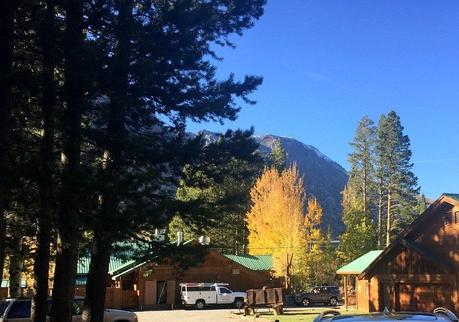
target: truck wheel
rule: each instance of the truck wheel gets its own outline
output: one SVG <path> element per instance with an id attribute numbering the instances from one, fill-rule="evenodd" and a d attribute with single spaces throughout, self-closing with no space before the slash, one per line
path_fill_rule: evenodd
<path id="1" fill-rule="evenodd" d="M 195 308 L 199 310 L 200 310 L 204 309 L 205 305 L 205 301 L 201 299 L 199 301 L 198 299 L 195 303 Z"/>
<path id="2" fill-rule="evenodd" d="M 241 298 L 236 298 L 234 302 L 234 303 L 236 307 L 236 308 L 241 309 L 244 307 L 244 300 Z"/>
<path id="3" fill-rule="evenodd" d="M 302 302 L 303 306 L 307 307 L 308 306 L 312 303 L 311 302 L 309 298 L 304 298 Z"/>
<path id="4" fill-rule="evenodd" d="M 331 299 L 330 297 L 329 304 L 332 306 L 336 306 L 338 303 L 338 301 L 336 297 L 332 297 Z"/>

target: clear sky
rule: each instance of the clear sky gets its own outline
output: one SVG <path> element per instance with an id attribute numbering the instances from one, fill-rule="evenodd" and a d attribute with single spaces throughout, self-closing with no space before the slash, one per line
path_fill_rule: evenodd
<path id="1" fill-rule="evenodd" d="M 234 37 L 237 48 L 218 50 L 225 59 L 219 63 L 219 76 L 224 77 L 233 71 L 239 78 L 248 73 L 264 76 L 264 83 L 253 97 L 258 104 L 243 108 L 237 121 L 227 122 L 222 126 L 210 123 L 189 126 L 190 130 L 208 129 L 214 131 L 254 126 L 256 134 L 272 134 L 292 137 L 313 146 L 348 169 L 347 155 L 350 151 L 349 145 L 358 122 L 366 114 L 376 121 L 381 114 L 393 109 L 399 114 L 412 145 L 414 168 L 423 192 L 429 197 L 436 198 L 443 192 L 459 192 L 459 1 L 410 0 L 268 0 L 264 16 L 240 38 Z"/>

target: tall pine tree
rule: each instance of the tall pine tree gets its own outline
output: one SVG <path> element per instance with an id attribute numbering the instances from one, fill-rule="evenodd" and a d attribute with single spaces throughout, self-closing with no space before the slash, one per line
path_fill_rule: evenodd
<path id="1" fill-rule="evenodd" d="M 383 210 L 385 211 L 385 222 L 386 226 L 385 237 L 385 244 L 388 245 L 394 237 L 394 234 L 403 229 L 403 225 L 400 225 L 402 213 L 415 213 L 416 202 L 419 189 L 416 176 L 412 172 L 413 165 L 411 159 L 410 141 L 408 136 L 404 133 L 404 129 L 401 123 L 400 118 L 393 110 L 386 115 L 383 115 L 380 119 L 377 132 L 377 145 L 376 149 L 377 159 L 377 174 L 380 186 L 379 212 L 382 218 Z"/>
<path id="2" fill-rule="evenodd" d="M 348 185 L 350 185 L 360 199 L 361 197 L 363 208 L 363 212 L 371 218 L 372 216 L 375 183 L 374 185 L 375 176 L 374 175 L 376 134 L 376 129 L 372 120 L 365 116 L 360 121 L 353 140 L 351 143 L 353 150 L 349 155 L 348 159 L 351 166 L 351 170 L 349 174 L 349 181 Z"/>

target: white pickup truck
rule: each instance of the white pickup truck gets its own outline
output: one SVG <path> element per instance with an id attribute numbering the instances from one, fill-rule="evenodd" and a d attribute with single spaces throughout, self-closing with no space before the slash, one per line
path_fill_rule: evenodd
<path id="1" fill-rule="evenodd" d="M 202 310 L 207 305 L 228 305 L 233 304 L 238 308 L 243 307 L 246 297 L 246 292 L 233 292 L 225 286 L 229 285 L 225 283 L 180 283 L 181 291 L 181 296 L 182 304 L 186 306 L 195 306 L 196 309 Z"/>

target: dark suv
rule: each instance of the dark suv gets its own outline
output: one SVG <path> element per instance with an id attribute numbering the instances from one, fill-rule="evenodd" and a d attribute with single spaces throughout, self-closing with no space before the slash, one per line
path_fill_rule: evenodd
<path id="1" fill-rule="evenodd" d="M 339 289 L 339 287 L 335 286 L 318 286 L 313 288 L 310 292 L 306 292 L 300 293 L 295 295 L 295 300 L 296 304 L 301 305 L 308 306 L 312 304 L 320 303 L 327 304 L 332 306 L 336 306 L 342 299 L 342 295 Z"/>

